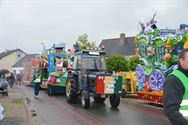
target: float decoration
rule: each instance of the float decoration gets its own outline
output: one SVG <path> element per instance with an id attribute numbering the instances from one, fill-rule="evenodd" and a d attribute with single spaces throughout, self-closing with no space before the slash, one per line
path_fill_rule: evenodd
<path id="1" fill-rule="evenodd" d="M 180 25 L 180 29 L 177 30 L 173 29 L 158 29 L 156 25 L 156 21 L 154 20 L 155 14 L 152 20 L 151 18 L 151 21 L 146 23 L 147 24 L 141 23 L 141 25 L 142 31 L 137 35 L 135 39 L 135 43 L 137 47 L 135 50 L 136 50 L 136 54 L 140 57 L 141 64 L 137 65 L 136 70 L 137 83 L 138 95 L 141 100 L 143 100 L 154 103 L 162 104 L 162 100 L 163 86 L 165 80 L 165 76 L 169 75 L 173 70 L 177 68 L 178 61 L 178 57 L 180 53 L 184 48 L 188 48 L 188 25 L 187 27 L 184 25 Z"/>

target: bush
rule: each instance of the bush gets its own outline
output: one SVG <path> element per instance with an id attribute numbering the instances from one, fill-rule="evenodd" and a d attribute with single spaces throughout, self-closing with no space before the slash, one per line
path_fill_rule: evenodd
<path id="1" fill-rule="evenodd" d="M 130 58 L 128 62 L 128 69 L 131 71 L 135 71 L 137 64 L 140 64 L 140 61 L 138 56 L 134 56 Z"/>
<path id="2" fill-rule="evenodd" d="M 115 72 L 124 71 L 128 71 L 128 61 L 124 56 L 120 55 L 113 55 L 115 56 L 110 56 L 106 58 L 107 68 L 108 71 L 117 71 Z"/>

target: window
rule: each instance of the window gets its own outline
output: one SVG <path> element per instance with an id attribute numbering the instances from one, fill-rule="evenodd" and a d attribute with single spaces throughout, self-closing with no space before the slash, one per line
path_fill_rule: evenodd
<path id="1" fill-rule="evenodd" d="M 104 57 L 96 56 L 84 56 L 82 60 L 83 65 L 82 63 L 83 67 L 83 68 L 88 69 L 101 70 L 105 70 L 106 69 L 106 65 L 105 58 Z"/>

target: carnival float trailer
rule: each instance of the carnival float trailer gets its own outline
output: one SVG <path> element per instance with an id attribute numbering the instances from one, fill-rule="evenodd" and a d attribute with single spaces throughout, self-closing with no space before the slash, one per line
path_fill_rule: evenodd
<path id="1" fill-rule="evenodd" d="M 136 50 L 138 54 L 139 52 L 141 64 L 138 64 L 136 68 L 136 72 L 138 95 L 139 99 L 149 103 L 163 104 L 163 86 L 165 79 L 165 77 L 169 75 L 174 69 L 177 69 L 178 65 L 178 56 L 182 50 L 183 49 L 188 47 L 188 29 L 187 31 L 185 26 L 183 29 L 180 25 L 181 28 L 177 30 L 171 29 L 158 29 L 156 25 L 156 21 L 152 20 L 145 26 L 142 22 L 141 27 L 142 25 L 142 31 L 136 37 L 135 42 L 137 46 Z"/>

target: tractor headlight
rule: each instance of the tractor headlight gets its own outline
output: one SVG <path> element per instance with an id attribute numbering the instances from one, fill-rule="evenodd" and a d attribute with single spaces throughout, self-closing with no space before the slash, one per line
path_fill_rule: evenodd
<path id="1" fill-rule="evenodd" d="M 4 120 L 3 119 L 5 115 L 4 109 L 0 103 L 0 120 Z"/>

